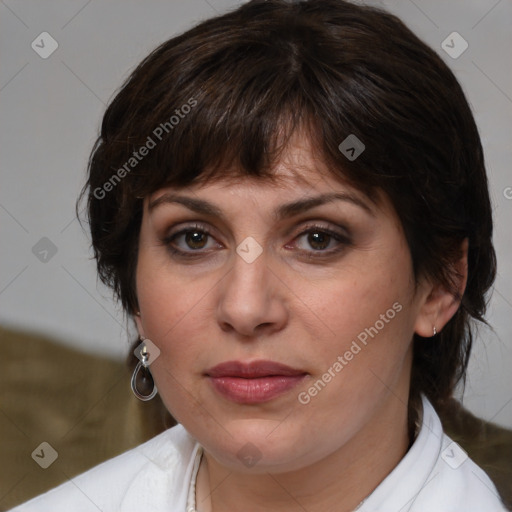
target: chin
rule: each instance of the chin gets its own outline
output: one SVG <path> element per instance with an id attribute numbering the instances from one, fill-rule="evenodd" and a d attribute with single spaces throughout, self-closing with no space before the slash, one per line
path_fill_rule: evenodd
<path id="1" fill-rule="evenodd" d="M 226 430 L 220 427 L 218 432 L 204 432 L 195 436 L 208 452 L 223 466 L 233 471 L 255 474 L 262 474 L 270 471 L 279 473 L 298 469 L 306 465 L 305 454 L 315 448 L 313 446 L 309 449 L 298 433 L 290 430 L 290 425 L 286 425 L 274 420 L 252 419 L 239 419 L 224 423 Z"/>

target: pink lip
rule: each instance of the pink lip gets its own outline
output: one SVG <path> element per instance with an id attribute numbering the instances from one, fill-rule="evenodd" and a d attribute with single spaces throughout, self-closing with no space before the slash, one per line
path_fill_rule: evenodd
<path id="1" fill-rule="evenodd" d="M 218 365 L 206 371 L 205 374 L 209 379 L 215 390 L 230 400 L 242 404 L 254 404 L 268 401 L 294 388 L 308 373 L 276 362 L 262 360 L 249 363 L 244 363 L 237 361 L 229 361 Z"/>

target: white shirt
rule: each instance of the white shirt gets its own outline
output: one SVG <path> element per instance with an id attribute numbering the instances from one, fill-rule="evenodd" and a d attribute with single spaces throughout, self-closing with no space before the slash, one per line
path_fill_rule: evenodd
<path id="1" fill-rule="evenodd" d="M 97 466 L 61 485 L 11 510 L 11 512 L 111 512 L 188 512 L 195 509 L 195 484 L 202 448 L 188 433 L 182 425 L 177 425 L 139 446 Z M 491 480 L 443 431 L 439 417 L 428 400 L 423 396 L 423 417 L 421 429 L 411 448 L 396 467 L 358 508 L 358 512 L 502 512 L 506 511 Z"/>

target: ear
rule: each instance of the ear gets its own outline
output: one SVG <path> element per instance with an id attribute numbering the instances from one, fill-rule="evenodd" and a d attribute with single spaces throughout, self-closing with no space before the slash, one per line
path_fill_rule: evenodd
<path id="1" fill-rule="evenodd" d="M 466 287 L 468 274 L 467 256 L 468 250 L 468 239 L 466 238 L 461 245 L 461 251 L 462 255 L 459 260 L 453 263 L 452 268 L 452 278 L 455 289 L 449 290 L 439 283 L 425 282 L 422 302 L 415 324 L 415 333 L 423 337 L 430 337 L 434 335 L 434 327 L 438 334 L 453 316 L 459 308 L 462 297 Z"/>

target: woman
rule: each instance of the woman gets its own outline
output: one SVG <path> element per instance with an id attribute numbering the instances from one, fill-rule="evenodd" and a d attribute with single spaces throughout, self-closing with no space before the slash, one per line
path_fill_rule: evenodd
<path id="1" fill-rule="evenodd" d="M 382 11 L 337 0 L 283 1 L 251 1 L 232 13 L 209 20 L 160 46 L 140 64 L 107 109 L 99 138 L 91 156 L 87 188 L 90 225 L 99 274 L 112 287 L 139 330 L 132 389 L 144 401 L 158 394 L 179 424 L 141 446 L 99 466 L 14 510 L 72 510 L 249 511 L 500 511 L 505 510 L 490 479 L 443 431 L 435 409 L 443 406 L 466 371 L 474 320 L 483 321 L 486 294 L 495 276 L 491 210 L 481 145 L 473 117 L 458 82 L 440 58 L 394 17 Z"/>

